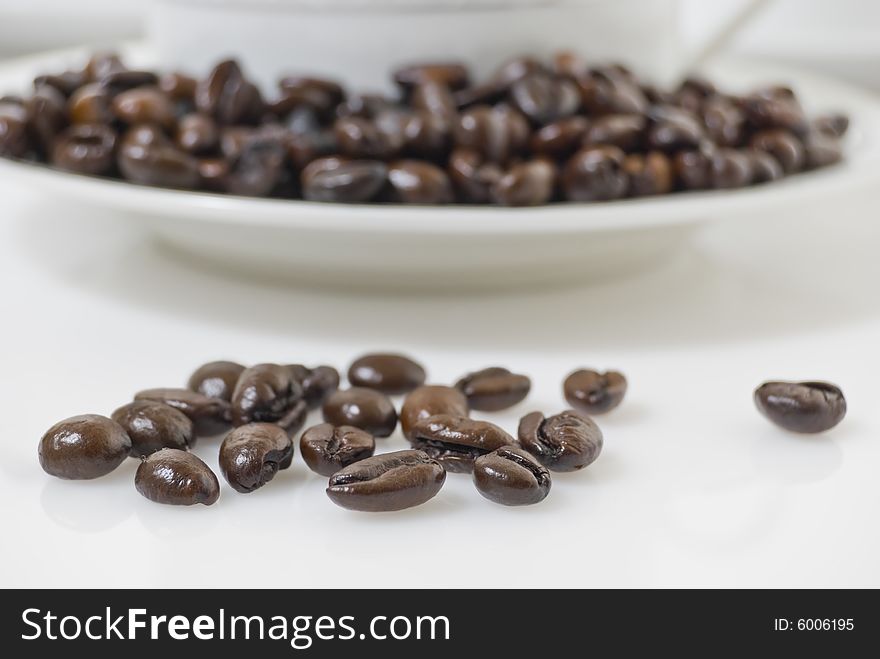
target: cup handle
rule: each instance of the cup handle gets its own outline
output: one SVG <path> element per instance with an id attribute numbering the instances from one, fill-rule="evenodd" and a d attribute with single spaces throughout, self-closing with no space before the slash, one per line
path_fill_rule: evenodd
<path id="1" fill-rule="evenodd" d="M 703 41 L 687 59 L 684 69 L 685 72 L 698 69 L 729 45 L 731 41 L 761 13 L 770 5 L 773 0 L 743 0 L 742 4 L 733 15 L 703 40 Z"/>

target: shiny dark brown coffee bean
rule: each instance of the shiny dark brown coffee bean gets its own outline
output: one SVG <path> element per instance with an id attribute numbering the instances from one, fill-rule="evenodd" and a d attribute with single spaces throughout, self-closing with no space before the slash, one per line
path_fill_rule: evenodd
<path id="1" fill-rule="evenodd" d="M 558 78 L 545 74 L 540 73 L 527 76 L 512 85 L 510 91 L 510 98 L 514 106 L 536 125 L 540 126 L 569 117 L 577 111 L 582 103 L 578 87 L 574 82 L 564 78 Z"/>
<path id="2" fill-rule="evenodd" d="M 227 179 L 229 174 L 230 168 L 229 162 L 222 158 L 203 158 L 198 160 L 198 166 L 200 178 L 200 187 L 205 190 L 213 192 L 221 192 L 225 191 Z"/>
<path id="3" fill-rule="evenodd" d="M 513 446 L 499 448 L 475 459 L 473 475 L 475 486 L 482 496 L 496 503 L 510 506 L 531 505 L 543 501 L 549 493 L 551 486 L 550 471 L 523 449 Z"/>
<path id="4" fill-rule="evenodd" d="M 209 506 L 217 502 L 220 495 L 220 487 L 217 477 L 204 462 L 194 455 L 185 451 L 169 448 L 154 452 L 139 465 L 135 478 L 135 485 L 138 492 L 151 501 L 171 505 L 190 505 L 201 504 Z"/>
<path id="5" fill-rule="evenodd" d="M 405 437 L 411 440 L 414 426 L 420 421 L 429 417 L 440 414 L 458 416 L 466 416 L 470 413 L 468 403 L 464 394 L 456 388 L 436 385 L 424 385 L 414 390 L 407 395 L 401 408 L 400 415 L 401 427 Z"/>
<path id="6" fill-rule="evenodd" d="M 724 147 L 730 147 L 739 146 L 743 142 L 746 130 L 746 116 L 736 104 L 723 97 L 708 98 L 702 108 L 702 118 L 708 134 L 717 145 Z"/>
<path id="7" fill-rule="evenodd" d="M 298 76 L 288 76 L 280 80 L 279 85 L 281 92 L 281 97 L 271 109 L 275 114 L 285 115 L 297 109 L 307 108 L 322 116 L 329 116 L 335 107 L 345 99 L 345 92 L 341 85 L 334 81 L 321 78 Z"/>
<path id="8" fill-rule="evenodd" d="M 541 412 L 534 412 L 523 417 L 520 422 L 518 432 L 519 441 L 522 447 L 537 458 L 539 462 L 552 471 L 567 472 L 583 469 L 596 460 L 600 453 L 603 445 L 602 432 L 592 420 L 571 409 L 547 418 Z"/>
<path id="9" fill-rule="evenodd" d="M 429 82 L 418 86 L 413 90 L 410 96 L 410 105 L 413 109 L 421 111 L 450 125 L 457 121 L 458 109 L 454 96 L 448 87 L 442 84 Z"/>
<path id="10" fill-rule="evenodd" d="M 586 118 L 579 116 L 575 116 L 551 123 L 538 129 L 532 136 L 530 140 L 530 148 L 533 153 L 556 159 L 562 159 L 568 157 L 580 148 L 590 124 Z"/>
<path id="11" fill-rule="evenodd" d="M 157 388 L 140 391 L 135 395 L 134 400 L 149 400 L 162 402 L 181 411 L 193 421 L 196 436 L 212 436 L 224 431 L 229 427 L 231 413 L 229 403 L 223 399 L 208 397 L 203 394 L 180 388 Z"/>
<path id="12" fill-rule="evenodd" d="M 144 185 L 182 189 L 195 189 L 201 181 L 198 160 L 169 143 L 159 142 L 147 145 L 140 143 L 134 128 L 123 136 L 117 156 L 117 164 L 123 176 L 131 182 Z"/>
<path id="13" fill-rule="evenodd" d="M 455 62 L 440 62 L 436 63 L 422 63 L 405 66 L 394 72 L 393 79 L 399 85 L 407 89 L 430 83 L 442 85 L 450 89 L 459 89 L 468 85 L 469 81 L 468 69 L 463 65 Z"/>
<path id="14" fill-rule="evenodd" d="M 631 154 L 626 157 L 623 168 L 629 179 L 629 193 L 636 197 L 669 193 L 674 189 L 675 177 L 671 160 L 661 152 L 653 151 L 646 154 Z"/>
<path id="15" fill-rule="evenodd" d="M 771 154 L 779 162 L 786 174 L 790 174 L 802 170 L 806 163 L 806 155 L 803 142 L 792 134 L 783 130 L 767 130 L 755 134 L 752 138 L 750 143 L 751 147 Z"/>
<path id="16" fill-rule="evenodd" d="M 279 471 L 290 467 L 294 452 L 293 444 L 285 429 L 273 423 L 263 423 L 257 422 L 240 426 L 232 430 L 223 441 L 220 448 L 219 464 L 222 475 L 235 490 L 241 493 L 250 493 L 270 482 Z"/>
<path id="17" fill-rule="evenodd" d="M 390 164 L 388 170 L 388 181 L 390 188 L 390 198 L 394 201 L 407 204 L 426 204 L 437 205 L 451 203 L 454 199 L 453 189 L 449 178 L 445 172 L 437 166 L 427 162 L 416 160 L 400 160 Z"/>
<path id="18" fill-rule="evenodd" d="M 504 105 L 491 107 L 487 106 L 477 106 L 468 110 L 462 114 L 455 132 L 455 141 L 457 146 L 473 149 L 489 160 L 498 163 L 502 163 L 521 153 L 526 146 L 530 135 L 529 125 L 525 117 L 517 110 Z"/>
<path id="19" fill-rule="evenodd" d="M 0 157 L 22 158 L 29 150 L 31 145 L 28 133 L 28 118 L 26 110 L 20 103 L 3 102 L 0 106 Z"/>
<path id="20" fill-rule="evenodd" d="M 360 357 L 353 362 L 348 371 L 348 380 L 352 386 L 375 389 L 389 395 L 397 395 L 407 393 L 424 384 L 426 377 L 425 369 L 414 360 L 404 355 L 389 353 L 372 353 Z"/>
<path id="21" fill-rule="evenodd" d="M 111 96 L 104 87 L 96 83 L 92 83 L 77 89 L 68 100 L 68 115 L 72 124 L 108 124 L 113 121 L 114 115 L 111 106 Z"/>
<path id="22" fill-rule="evenodd" d="M 131 456 L 136 457 L 147 456 L 163 448 L 171 448 L 186 450 L 195 444 L 196 438 L 192 421 L 180 411 L 166 404 L 153 401 L 134 401 L 123 406 L 114 411 L 110 417 L 125 430 L 131 441 Z"/>
<path id="23" fill-rule="evenodd" d="M 70 127 L 59 135 L 53 145 L 50 155 L 50 163 L 58 168 L 77 173 L 99 176 L 111 173 L 115 166 L 115 156 L 116 134 L 108 126 L 99 124 L 78 124 Z"/>
<path id="24" fill-rule="evenodd" d="M 648 130 L 647 139 L 647 144 L 650 149 L 658 150 L 668 153 L 672 153 L 684 150 L 697 149 L 706 136 L 703 126 L 699 119 L 693 114 L 680 108 L 667 106 L 654 106 L 649 114 L 652 123 Z"/>
<path id="25" fill-rule="evenodd" d="M 843 159 L 843 151 L 839 139 L 827 135 L 817 131 L 807 134 L 804 140 L 804 144 L 806 161 L 806 168 L 811 169 L 825 167 L 838 163 Z"/>
<path id="26" fill-rule="evenodd" d="M 234 427 L 256 422 L 274 423 L 280 426 L 291 435 L 299 431 L 304 423 L 307 412 L 307 406 L 303 397 L 302 387 L 288 367 L 276 364 L 258 364 L 244 370 L 239 377 L 231 397 L 231 419 Z"/>
<path id="27" fill-rule="evenodd" d="M 450 148 L 452 139 L 451 130 L 457 119 L 451 121 L 424 111 L 418 111 L 406 116 L 401 125 L 402 149 L 406 154 L 435 161 L 442 161 L 448 153 Z M 377 121 L 381 121 L 381 117 Z"/>
<path id="28" fill-rule="evenodd" d="M 103 77 L 98 82 L 114 97 L 121 93 L 141 87 L 150 87 L 157 88 L 158 76 L 154 73 L 150 71 L 140 70 L 124 70 L 110 73 Z"/>
<path id="29" fill-rule="evenodd" d="M 710 81 L 703 78 L 693 76 L 689 76 L 682 83 L 672 96 L 673 103 L 678 106 L 691 112 L 698 113 L 703 110 L 706 104 L 711 102 L 717 98 L 717 90 L 714 84 Z"/>
<path id="30" fill-rule="evenodd" d="M 647 99 L 639 86 L 630 77 L 623 75 L 618 71 L 608 71 L 602 72 L 594 71 L 590 75 L 578 78 L 583 104 L 591 115 L 620 114 L 643 114 L 647 111 L 648 105 Z"/>
<path id="31" fill-rule="evenodd" d="M 482 411 L 497 411 L 506 409 L 515 405 L 525 399 L 531 389 L 531 382 L 528 376 L 514 373 L 503 367 L 490 367 L 466 374 L 455 383 L 455 388 L 464 394 L 471 409 Z"/>
<path id="32" fill-rule="evenodd" d="M 800 433 L 820 433 L 835 427 L 845 416 L 847 409 L 846 401 L 840 388 L 827 382 L 785 382 L 773 381 L 762 384 L 754 393 L 755 404 L 763 415 L 775 424 L 789 431 Z"/>
<path id="33" fill-rule="evenodd" d="M 562 172 L 561 182 L 566 198 L 570 201 L 586 202 L 617 199 L 626 195 L 628 187 L 628 177 L 622 166 L 626 156 L 623 151 L 613 146 L 585 147 L 577 152 L 566 164 Z"/>
<path id="34" fill-rule="evenodd" d="M 352 117 L 338 118 L 334 124 L 334 131 L 336 139 L 342 154 L 352 158 L 363 159 L 375 159 L 382 160 L 390 158 L 396 154 L 395 144 L 385 132 L 379 130 L 374 120 Z"/>
<path id="35" fill-rule="evenodd" d="M 312 368 L 308 368 L 300 364 L 288 365 L 294 377 L 302 387 L 304 399 L 310 409 L 315 409 L 321 406 L 324 401 L 330 394 L 338 389 L 340 381 L 340 374 L 334 367 L 323 365 Z"/>
<path id="36" fill-rule="evenodd" d="M 247 142 L 231 167 L 226 180 L 226 191 L 232 194 L 260 197 L 267 196 L 279 185 L 285 172 L 286 154 L 284 146 L 276 139 L 270 136 L 258 136 Z"/>
<path id="37" fill-rule="evenodd" d="M 87 80 L 84 71 L 66 71 L 58 74 L 50 74 L 37 76 L 34 80 L 34 88 L 38 89 L 43 86 L 51 86 L 60 92 L 64 97 L 68 98 L 80 87 L 86 84 Z"/>
<path id="38" fill-rule="evenodd" d="M 177 146 L 184 151 L 196 155 L 205 155 L 216 151 L 220 141 L 220 132 L 218 126 L 211 117 L 197 113 L 192 113 L 181 117 L 178 123 L 175 139 Z"/>
<path id="39" fill-rule="evenodd" d="M 171 99 L 156 87 L 139 87 L 118 94 L 112 99 L 111 108 L 115 117 L 127 125 L 139 124 L 154 124 L 169 130 L 176 124 L 175 109 Z"/>
<path id="40" fill-rule="evenodd" d="M 683 151 L 676 154 L 673 159 L 673 171 L 678 185 L 684 190 L 701 190 L 706 189 L 710 186 L 711 180 L 710 170 L 711 166 L 711 161 L 709 156 L 701 151 Z"/>
<path id="41" fill-rule="evenodd" d="M 587 369 L 580 369 L 568 375 L 563 384 L 563 391 L 565 398 L 572 407 L 589 415 L 602 414 L 612 410 L 619 406 L 627 392 L 627 381 L 623 374 L 616 371 L 599 372 Z"/>
<path id="42" fill-rule="evenodd" d="M 232 394 L 240 375 L 246 369 L 243 365 L 229 361 L 213 361 L 205 364 L 196 369 L 188 380 L 188 388 L 193 391 L 209 397 L 221 399 L 227 401 L 231 400 Z"/>
<path id="43" fill-rule="evenodd" d="M 91 56 L 84 69 L 84 74 L 87 81 L 95 82 L 110 74 L 117 72 L 126 70 L 126 67 L 118 54 L 113 52 L 96 52 Z"/>
<path id="44" fill-rule="evenodd" d="M 387 177 L 387 165 L 379 161 L 371 160 L 358 160 L 350 161 L 334 157 L 317 159 L 307 166 L 301 173 L 301 182 L 304 199 L 313 201 L 346 203 L 357 203 L 370 201 L 376 197 L 385 185 Z"/>
<path id="45" fill-rule="evenodd" d="M 326 491 L 330 499 L 339 506 L 352 510 L 367 512 L 388 512 L 406 509 L 425 503 L 437 494 L 445 482 L 446 472 L 442 466 L 422 451 L 404 450 L 370 457 L 345 467 L 331 477 Z"/>
<path id="46" fill-rule="evenodd" d="M 751 126 L 757 130 L 779 129 L 787 131 L 800 136 L 805 135 L 809 129 L 809 122 L 801 106 L 794 98 L 778 96 L 772 97 L 764 95 L 752 95 L 742 100 L 743 110 Z"/>
<path id="47" fill-rule="evenodd" d="M 23 103 L 27 114 L 28 129 L 34 142 L 40 149 L 43 154 L 49 154 L 56 136 L 67 126 L 66 99 L 58 90 L 48 85 L 44 85 L 36 90 L 33 95 Z"/>
<path id="48" fill-rule="evenodd" d="M 124 429 L 116 422 L 104 416 L 90 414 L 71 417 L 52 426 L 43 436 L 39 445 L 39 462 L 44 471 L 49 474 L 63 479 L 76 480 L 94 479 L 112 472 L 128 457 L 132 444 Z"/>
<path id="49" fill-rule="evenodd" d="M 198 84 L 197 80 L 187 75 L 177 72 L 174 72 L 161 75 L 157 83 L 160 90 L 175 102 L 181 102 L 194 105 L 196 88 Z"/>
<path id="50" fill-rule="evenodd" d="M 195 104 L 200 111 L 213 117 L 218 123 L 226 125 L 247 124 L 256 120 L 262 112 L 264 104 L 257 88 L 246 80 L 240 66 L 234 60 L 227 60 L 218 64 L 206 79 L 197 84 L 195 92 Z"/>
<path id="51" fill-rule="evenodd" d="M 608 145 L 615 146 L 626 152 L 639 150 L 642 146 L 648 121 L 643 115 L 621 115 L 615 114 L 601 117 L 595 120 L 586 132 L 584 139 L 584 145 Z"/>
<path id="52" fill-rule="evenodd" d="M 323 420 L 336 426 L 350 425 L 366 431 L 375 437 L 388 437 L 394 432 L 398 418 L 395 408 L 388 396 L 378 390 L 361 387 L 352 387 L 346 390 L 337 390 L 327 397 L 322 406 Z"/>
<path id="53" fill-rule="evenodd" d="M 742 150 L 751 161 L 752 175 L 752 183 L 759 184 L 774 181 L 785 177 L 785 172 L 777 159 L 769 153 L 752 148 Z"/>
<path id="54" fill-rule="evenodd" d="M 502 168 L 496 163 L 487 162 L 477 150 L 458 148 L 451 154 L 449 162 L 449 173 L 458 195 L 461 200 L 467 203 L 487 203 L 490 199 L 492 190 L 504 174 Z"/>
<path id="55" fill-rule="evenodd" d="M 554 197 L 558 176 L 558 170 L 553 162 L 543 159 L 538 159 L 515 164 L 500 178 L 490 191 L 490 197 L 495 203 L 506 206 L 534 206 L 546 204 Z"/>
<path id="56" fill-rule="evenodd" d="M 729 189 L 747 186 L 753 181 L 752 161 L 744 152 L 735 149 L 723 148 L 718 150 L 712 155 L 710 163 L 710 172 L 711 186 L 716 189 Z"/>
<path id="57" fill-rule="evenodd" d="M 420 420 L 412 428 L 410 441 L 413 448 L 421 450 L 442 464 L 448 472 L 459 473 L 468 473 L 472 471 L 474 460 L 478 457 L 501 447 L 515 444 L 514 438 L 495 424 L 462 416 L 439 414 Z"/>
<path id="58" fill-rule="evenodd" d="M 375 440 L 371 434 L 361 429 L 351 426 L 335 426 L 325 422 L 307 429 L 300 438 L 300 451 L 304 460 L 312 471 L 325 476 L 330 476 L 349 465 L 372 456 L 375 449 Z"/>
<path id="59" fill-rule="evenodd" d="M 831 137 L 842 138 L 847 132 L 851 121 L 847 115 L 837 113 L 822 116 L 815 119 L 813 123 L 813 128 L 821 133 Z"/>

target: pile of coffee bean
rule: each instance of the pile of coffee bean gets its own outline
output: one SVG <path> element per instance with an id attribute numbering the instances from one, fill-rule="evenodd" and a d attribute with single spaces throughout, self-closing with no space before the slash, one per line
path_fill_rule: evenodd
<path id="1" fill-rule="evenodd" d="M 524 56 L 503 64 L 488 80 L 474 82 L 465 66 L 455 63 L 426 63 L 404 66 L 392 74 L 399 93 L 393 96 L 350 93 L 333 80 L 297 75 L 282 78 L 271 97 L 265 97 L 234 60 L 222 61 L 202 80 L 183 74 L 130 69 L 114 54 L 95 54 L 84 68 L 37 77 L 32 96 L 0 96 L 0 156 L 38 162 L 81 174 L 122 179 L 136 184 L 242 195 L 348 203 L 544 205 L 555 201 L 590 202 L 694 190 L 739 188 L 830 165 L 842 159 L 841 139 L 848 129 L 848 118 L 840 113 L 808 118 L 793 89 L 773 85 L 739 95 L 721 91 L 709 80 L 692 76 L 674 90 L 658 89 L 621 65 L 590 66 L 570 53 L 559 53 L 550 63 Z"/>
<path id="2" fill-rule="evenodd" d="M 91 414 L 69 418 L 52 426 L 39 441 L 39 461 L 45 472 L 63 479 L 93 479 L 110 473 L 131 456 L 141 461 L 134 478 L 137 491 L 152 501 L 173 505 L 214 504 L 220 496 L 220 480 L 192 451 L 198 437 L 225 434 L 219 448 L 219 471 L 232 489 L 246 495 L 266 485 L 294 460 L 294 439 L 305 426 L 309 411 L 320 409 L 324 421 L 303 431 L 299 439 L 300 454 L 311 471 L 329 478 L 326 494 L 337 505 L 356 511 L 397 511 L 425 503 L 440 491 L 448 473 L 471 473 L 476 490 L 492 502 L 510 506 L 536 504 L 548 497 L 552 472 L 580 471 L 595 462 L 603 448 L 603 433 L 591 417 L 619 407 L 627 390 L 627 379 L 619 372 L 578 369 L 563 380 L 563 395 L 573 408 L 548 416 L 537 410 L 521 417 L 515 436 L 490 421 L 472 417 L 472 411 L 500 411 L 524 401 L 532 387 L 529 377 L 496 366 L 465 374 L 452 386 L 426 384 L 426 369 L 410 358 L 400 354 L 372 353 L 355 360 L 347 371 L 348 388 L 340 389 L 340 374 L 331 366 L 307 367 L 301 364 L 260 364 L 248 367 L 229 361 L 210 362 L 196 369 L 185 388 L 144 389 L 108 417 Z M 818 433 L 834 427 L 846 414 L 846 402 L 839 388 L 824 382 L 766 382 L 754 392 L 757 406 L 772 422 L 797 433 Z M 376 440 L 392 435 L 399 426 L 412 449 L 376 454 Z M 389 396 L 404 396 L 399 411 Z"/>

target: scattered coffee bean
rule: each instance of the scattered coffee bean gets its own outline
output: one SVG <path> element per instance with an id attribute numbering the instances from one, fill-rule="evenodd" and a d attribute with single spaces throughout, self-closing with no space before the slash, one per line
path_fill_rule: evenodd
<path id="1" fill-rule="evenodd" d="M 189 452 L 171 448 L 166 448 L 151 454 L 138 467 L 135 478 L 136 490 L 149 500 L 159 503 L 173 505 L 190 505 L 201 504 L 209 506 L 219 500 L 220 490 L 217 477 L 203 461 Z"/>
<path id="2" fill-rule="evenodd" d="M 374 455 L 375 441 L 371 434 L 361 429 L 351 426 L 335 426 L 326 422 L 307 429 L 300 438 L 300 451 L 306 463 L 312 471 L 325 476 L 331 476 L 344 467 Z"/>
<path id="3" fill-rule="evenodd" d="M 532 505 L 545 499 L 551 489 L 551 479 L 549 471 L 524 450 L 514 446 L 505 446 L 475 459 L 473 477 L 477 490 L 486 498 L 496 503 L 509 506 Z"/>
<path id="4" fill-rule="evenodd" d="M 352 510 L 368 512 L 385 512 L 402 510 L 425 503 L 437 494 L 445 481 L 446 472 L 442 466 L 422 451 L 404 450 L 370 457 L 345 467 L 330 478 L 327 493 L 330 499 L 339 506 Z"/>
<path id="5" fill-rule="evenodd" d="M 441 414 L 457 416 L 467 416 L 469 412 L 469 406 L 464 394 L 456 388 L 436 385 L 424 385 L 414 390 L 407 395 L 401 408 L 400 416 L 401 428 L 406 439 L 412 440 L 412 432 L 414 427 L 418 422 L 431 416 Z"/>
<path id="6" fill-rule="evenodd" d="M 114 411 L 110 417 L 125 430 L 131 441 L 131 457 L 147 456 L 163 448 L 186 450 L 195 444 L 196 438 L 192 421 L 179 410 L 160 402 L 143 400 L 129 403 Z"/>
<path id="7" fill-rule="evenodd" d="M 520 421 L 518 432 L 519 441 L 522 447 L 537 458 L 539 462 L 552 471 L 565 472 L 580 470 L 594 462 L 599 455 L 603 445 L 603 434 L 594 421 L 575 411 L 569 410 L 547 418 L 541 412 L 534 412 L 523 417 Z"/>
<path id="8" fill-rule="evenodd" d="M 292 373 L 294 378 L 300 385 L 303 390 L 303 396 L 309 409 L 315 409 L 321 406 L 324 401 L 330 394 L 339 388 L 340 378 L 338 371 L 330 366 L 323 365 L 312 368 L 308 368 L 300 364 L 294 364 L 288 366 Z"/>
<path id="9" fill-rule="evenodd" d="M 164 403 L 181 411 L 193 421 L 196 436 L 211 436 L 216 435 L 228 429 L 231 417 L 229 403 L 223 399 L 208 397 L 203 394 L 180 388 L 156 388 L 141 391 L 135 395 L 134 400 L 150 400 Z"/>
<path id="10" fill-rule="evenodd" d="M 627 390 L 627 381 L 623 374 L 616 371 L 599 372 L 587 369 L 579 369 L 568 375 L 563 384 L 563 390 L 566 401 L 576 409 L 588 415 L 602 414 L 614 409 L 622 402 Z"/>
<path id="11" fill-rule="evenodd" d="M 459 473 L 471 472 L 476 458 L 502 446 L 515 445 L 515 439 L 498 426 L 489 422 L 471 419 L 465 416 L 457 416 L 446 414 L 439 414 L 418 421 L 411 430 L 411 443 L 413 448 L 421 450 L 439 462 L 448 472 Z"/>
<path id="12" fill-rule="evenodd" d="M 122 427 L 114 421 L 104 416 L 88 414 L 68 418 L 52 426 L 43 436 L 39 445 L 39 462 L 44 471 L 49 474 L 63 479 L 76 480 L 94 479 L 110 473 L 125 460 L 132 448 L 131 440 Z"/>
<path id="13" fill-rule="evenodd" d="M 482 411 L 499 411 L 514 406 L 525 399 L 531 388 L 531 380 L 527 376 L 513 373 L 506 368 L 498 367 L 491 367 L 470 373 L 460 378 L 454 386 L 466 396 L 468 405 L 472 409 Z"/>
<path id="14" fill-rule="evenodd" d="M 352 386 L 375 389 L 389 395 L 397 395 L 407 393 L 425 383 L 426 373 L 422 366 L 407 356 L 387 353 L 371 353 L 358 358 L 351 365 L 348 371 L 348 379 Z"/>
<path id="15" fill-rule="evenodd" d="M 190 377 L 188 381 L 188 388 L 209 397 L 222 399 L 229 402 L 236 384 L 241 374 L 245 369 L 243 365 L 229 361 L 213 361 L 200 366 Z"/>
<path id="16" fill-rule="evenodd" d="M 393 433 L 396 426 L 398 417 L 393 404 L 385 394 L 379 391 L 362 387 L 353 387 L 346 390 L 338 390 L 329 395 L 324 402 L 322 408 L 323 418 L 325 422 L 338 426 L 350 425 L 366 431 L 375 437 L 388 437 Z"/>
<path id="17" fill-rule="evenodd" d="M 233 489 L 241 493 L 249 493 L 263 486 L 273 479 L 278 471 L 290 468 L 294 452 L 293 444 L 285 429 L 276 424 L 256 422 L 242 425 L 232 430 L 223 441 L 220 448 L 219 463 L 221 473 Z"/>
<path id="18" fill-rule="evenodd" d="M 775 424 L 789 431 L 800 433 L 820 433 L 835 427 L 845 416 L 847 409 L 846 401 L 840 388 L 832 384 L 824 382 L 783 382 L 773 381 L 762 384 L 754 393 L 755 403 L 761 413 Z"/>
<path id="19" fill-rule="evenodd" d="M 240 426 L 256 422 L 272 423 L 281 427 L 291 436 L 300 430 L 304 424 L 308 409 L 304 399 L 302 387 L 288 367 L 276 364 L 260 364 L 245 369 L 239 377 L 231 397 L 231 419 L 234 426 Z"/>

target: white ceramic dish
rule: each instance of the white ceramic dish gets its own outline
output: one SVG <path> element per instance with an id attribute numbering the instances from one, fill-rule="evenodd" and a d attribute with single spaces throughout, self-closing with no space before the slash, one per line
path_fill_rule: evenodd
<path id="1" fill-rule="evenodd" d="M 739 88 L 770 81 L 789 81 L 801 92 L 813 111 L 835 108 L 848 110 L 853 122 L 846 163 L 829 169 L 800 175 L 775 184 L 734 191 L 695 193 L 585 205 L 567 204 L 528 209 L 459 206 L 437 207 L 320 204 L 298 201 L 266 200 L 157 189 L 57 172 L 44 167 L 0 160 L 0 185 L 13 184 L 119 211 L 119 222 L 139 222 L 149 231 L 188 254 L 220 264 L 227 269 L 241 269 L 309 285 L 458 291 L 475 288 L 499 288 L 550 283 L 579 283 L 648 265 L 686 245 L 688 236 L 703 223 L 718 220 L 750 221 L 780 213 L 793 214 L 816 198 L 847 194 L 853 187 L 875 184 L 880 178 L 880 100 L 871 93 L 793 69 L 773 67 L 758 63 L 722 62 L 708 72 L 728 87 Z M 28 59 L 0 68 L 0 90 L 23 88 L 35 73 L 75 63 L 77 52 Z M 131 55 L 136 63 L 149 64 L 149 54 L 137 49 Z"/>

